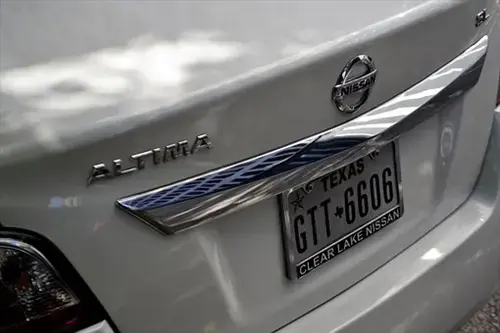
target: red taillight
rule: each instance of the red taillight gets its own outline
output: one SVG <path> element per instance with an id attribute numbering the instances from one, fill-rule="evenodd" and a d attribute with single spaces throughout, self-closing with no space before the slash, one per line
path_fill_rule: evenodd
<path id="1" fill-rule="evenodd" d="M 50 315 L 69 308 L 78 304 L 79 300 L 64 284 L 44 256 L 28 244 L 12 239 L 0 239 L 0 314 L 0 330 L 12 329 L 37 320 L 42 320 Z"/>
<path id="2" fill-rule="evenodd" d="M 0 333 L 23 333 L 34 332 L 73 333 L 104 320 L 110 322 L 105 311 L 90 291 L 58 250 L 46 241 L 36 237 L 15 232 L 6 232 L 0 231 Z M 57 263 L 57 267 L 53 267 L 52 263 Z"/>

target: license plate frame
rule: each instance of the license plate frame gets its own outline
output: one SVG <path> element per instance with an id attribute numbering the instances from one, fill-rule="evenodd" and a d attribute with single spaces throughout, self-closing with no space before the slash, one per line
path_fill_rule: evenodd
<path id="1" fill-rule="evenodd" d="M 358 243 L 362 241 L 400 219 L 404 212 L 402 186 L 398 145 L 396 140 L 381 148 L 375 152 L 365 156 L 351 163 L 336 168 L 322 176 L 314 179 L 303 184 L 289 189 L 278 196 L 278 200 L 281 218 L 282 235 L 286 272 L 287 277 L 292 280 L 300 279 L 325 264 L 332 261 L 336 257 L 350 249 Z M 332 237 L 322 244 L 316 246 L 313 251 L 307 252 L 303 255 L 298 253 L 295 235 L 295 229 L 291 221 L 291 207 L 289 197 L 298 191 L 302 191 L 306 196 L 313 192 L 315 187 L 315 183 L 319 182 L 325 177 L 329 177 L 339 170 L 350 166 L 360 160 L 365 159 L 369 159 L 375 162 L 380 151 L 389 154 L 384 150 L 391 150 L 391 168 L 394 174 L 393 179 L 395 194 L 395 199 L 390 208 L 383 209 L 374 216 L 361 222 L 347 232 Z M 364 234 L 365 237 L 349 246 L 339 252 L 339 244 L 353 235 L 359 236 Z M 326 261 L 323 256 L 319 265 L 314 261 L 317 256 L 321 256 L 325 251 L 329 251 Z M 383 222 L 383 226 L 374 231 L 377 222 L 385 218 L 388 223 Z M 335 189 L 330 189 L 330 198 L 333 198 Z M 383 165 L 378 168 L 381 170 L 385 167 Z M 309 266 L 304 269 L 304 263 Z M 373 229 L 368 233 L 369 228 Z M 358 185 L 361 180 L 358 180 Z"/>

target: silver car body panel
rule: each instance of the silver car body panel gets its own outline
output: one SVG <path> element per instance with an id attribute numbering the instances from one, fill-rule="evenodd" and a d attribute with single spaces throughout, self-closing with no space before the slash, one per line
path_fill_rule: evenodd
<path id="1" fill-rule="evenodd" d="M 358 1 L 235 1 L 107 1 L 1 1 L 0 6 L 0 222 L 4 226 L 28 229 L 44 235 L 61 249 L 99 299 L 121 332 L 273 332 L 332 299 L 339 299 L 365 281 L 392 281 L 391 259 L 396 260 L 421 239 L 447 223 L 439 224 L 469 199 L 479 174 L 491 129 L 500 62 L 499 3 L 493 0 L 423 1 L 364 1 L 362 10 Z M 483 70 L 476 85 L 444 109 L 399 137 L 398 144 L 405 210 L 400 220 L 299 281 L 289 281 L 285 276 L 279 209 L 273 197 L 184 232 L 165 237 L 114 206 L 117 199 L 209 172 L 352 121 L 396 97 L 450 62 L 485 36 L 489 39 Z M 207 132 L 214 148 L 177 161 L 149 167 L 140 172 L 86 185 L 91 166 Z M 331 103 L 331 90 L 348 60 L 365 53 L 375 60 L 378 78 L 366 103 L 354 114 L 339 113 Z M 418 328 L 418 319 L 391 302 L 380 315 L 396 312 L 408 326 Z M 442 133 L 452 128 L 454 149 L 443 159 L 440 150 Z M 359 317 L 347 308 L 332 325 L 345 325 Z M 382 303 L 385 298 L 366 293 L 365 309 Z M 476 28 L 475 15 L 486 7 L 491 17 Z M 493 244 L 472 239 L 471 251 Z M 478 216 L 464 214 L 460 223 Z M 410 272 L 401 279 L 418 278 Z M 360 321 L 360 329 L 373 321 Z M 368 280 L 380 271 L 377 280 Z"/>
<path id="2" fill-rule="evenodd" d="M 218 1 L 138 2 L 124 1 L 95 4 L 86 1 L 62 4 L 56 1 L 8 2 L 2 4 L 0 39 L 0 88 L 2 95 L 0 138 L 0 164 L 12 163 L 18 159 L 72 148 L 99 141 L 103 152 L 108 152 L 103 139 L 126 135 L 137 142 L 127 145 L 127 150 L 115 148 L 115 154 L 126 156 L 145 148 L 143 127 L 148 127 L 149 135 L 156 136 L 156 144 L 173 142 L 186 137 L 193 138 L 201 132 L 209 132 L 215 146 L 224 151 L 224 155 L 210 156 L 210 163 L 225 165 L 289 143 L 344 122 L 384 102 L 418 82 L 454 58 L 482 36 L 485 26 L 477 29 L 474 24 L 476 12 L 487 5 L 487 1 L 390 1 L 382 6 L 376 1 L 367 1 L 360 10 L 359 4 L 351 1 L 314 2 L 298 1 L 289 4 L 279 1 L 222 2 Z M 380 75 L 368 101 L 356 115 L 342 115 L 332 111 L 330 91 L 346 62 L 363 51 L 374 59 Z M 285 125 L 278 137 L 263 137 L 277 121 L 284 119 L 302 126 Z M 201 173 L 202 168 L 186 170 L 175 178 Z M 269 122 L 267 126 L 254 116 L 263 110 Z M 164 130 L 163 125 L 175 122 L 177 129 Z M 231 149 L 228 142 L 238 141 L 239 149 Z M 314 118 L 302 110 L 315 109 Z M 445 39 L 448 47 L 438 47 Z M 390 58 L 386 50 L 392 44 Z M 461 38 L 448 38 L 457 33 Z"/>

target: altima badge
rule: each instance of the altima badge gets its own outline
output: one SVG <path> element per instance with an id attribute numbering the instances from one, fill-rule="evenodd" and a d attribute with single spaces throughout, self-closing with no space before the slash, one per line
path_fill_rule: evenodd
<path id="1" fill-rule="evenodd" d="M 112 162 L 112 167 L 110 168 L 104 163 L 95 164 L 92 168 L 87 180 L 87 186 L 98 180 L 113 178 L 119 176 L 132 173 L 144 169 L 147 165 L 146 161 L 147 159 L 151 160 L 154 165 L 171 161 L 183 156 L 189 156 L 204 148 L 211 149 L 211 142 L 207 134 L 200 134 L 202 135 L 197 135 L 193 143 L 191 144 L 186 140 L 164 146 L 163 148 L 156 148 L 130 155 L 129 159 L 132 165 L 125 168 L 121 159 L 114 159 Z"/>
<path id="2" fill-rule="evenodd" d="M 377 71 L 371 58 L 365 55 L 359 55 L 348 62 L 342 71 L 332 91 L 332 99 L 337 108 L 342 112 L 348 113 L 352 113 L 358 110 L 367 100 L 370 94 L 372 88 L 376 80 Z M 355 93 L 360 96 L 356 101 L 346 101 L 346 97 Z M 351 72 L 357 72 L 364 67 L 364 69 L 361 74 L 354 74 Z"/>

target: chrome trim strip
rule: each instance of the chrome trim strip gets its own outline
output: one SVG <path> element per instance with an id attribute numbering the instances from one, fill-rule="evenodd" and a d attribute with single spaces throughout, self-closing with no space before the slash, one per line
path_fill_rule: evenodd
<path id="1" fill-rule="evenodd" d="M 471 47 L 437 71 L 406 91 L 376 108 L 346 123 L 253 158 L 152 190 L 117 200 L 117 206 L 163 233 L 170 234 L 191 228 L 214 218 L 230 213 L 308 182 L 370 153 L 393 140 L 435 114 L 464 94 L 478 82 L 483 67 L 488 44 L 488 37 L 484 36 Z"/>

